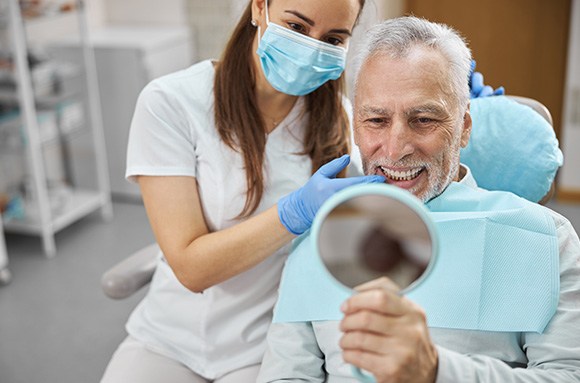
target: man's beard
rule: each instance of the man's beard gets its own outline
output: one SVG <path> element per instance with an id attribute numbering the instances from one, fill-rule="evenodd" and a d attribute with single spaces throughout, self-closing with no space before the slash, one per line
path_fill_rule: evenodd
<path id="1" fill-rule="evenodd" d="M 374 174 L 374 170 L 378 167 L 397 168 L 423 168 L 422 172 L 427 172 L 427 189 L 418 196 L 419 188 L 423 185 L 419 185 L 406 189 L 425 203 L 441 194 L 446 188 L 456 177 L 459 169 L 460 141 L 461 138 L 458 134 L 449 147 L 453 148 L 452 152 L 446 157 L 444 152 L 434 160 L 428 161 L 412 158 L 404 158 L 398 161 L 394 162 L 387 160 L 374 160 L 370 162 L 363 161 L 363 170 L 366 175 Z M 446 165 L 450 168 L 445 170 Z"/>

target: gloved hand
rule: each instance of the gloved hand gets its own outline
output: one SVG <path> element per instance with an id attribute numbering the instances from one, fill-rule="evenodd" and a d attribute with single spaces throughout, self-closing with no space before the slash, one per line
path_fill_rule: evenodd
<path id="1" fill-rule="evenodd" d="M 386 179 L 382 176 L 365 176 L 345 178 L 335 178 L 337 174 L 345 168 L 350 161 L 350 155 L 343 155 L 342 157 L 335 159 L 324 165 L 316 172 L 312 176 L 304 186 L 286 196 L 281 198 L 278 202 L 278 214 L 281 222 L 291 234 L 300 235 L 309 229 L 316 213 L 322 204 L 332 195 L 336 192 L 351 185 L 366 183 L 383 183 Z"/>
<path id="2" fill-rule="evenodd" d="M 484 85 L 484 81 L 483 76 L 480 72 L 475 72 L 476 63 L 474 59 L 471 62 L 471 69 L 469 82 L 470 90 L 470 98 L 475 98 L 492 96 L 499 95 L 504 95 L 505 93 L 503 86 L 501 86 L 495 90 L 489 85 Z"/>

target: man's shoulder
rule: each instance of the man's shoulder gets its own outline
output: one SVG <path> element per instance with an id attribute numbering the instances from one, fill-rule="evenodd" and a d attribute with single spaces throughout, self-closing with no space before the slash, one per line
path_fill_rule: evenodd
<path id="1" fill-rule="evenodd" d="M 545 214 L 550 217 L 553 221 L 557 229 L 563 226 L 567 225 L 571 225 L 570 221 L 566 217 L 559 213 L 544 205 L 528 200 L 513 193 L 508 191 L 491 191 L 477 186 L 477 190 L 482 193 L 494 193 L 498 194 L 501 193 L 505 193 L 512 196 L 516 198 L 523 204 L 533 208 L 537 209 Z"/>
<path id="2" fill-rule="evenodd" d="M 546 206 L 537 204 L 552 217 L 557 228 L 567 225 L 571 225 L 570 221 L 564 216 L 561 214 L 557 212 Z"/>

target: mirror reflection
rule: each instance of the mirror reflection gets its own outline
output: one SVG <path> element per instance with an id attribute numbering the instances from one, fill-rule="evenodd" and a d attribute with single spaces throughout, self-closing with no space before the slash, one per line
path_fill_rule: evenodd
<path id="1" fill-rule="evenodd" d="M 342 202 L 333 208 L 323 220 L 320 227 L 318 242 L 319 253 L 326 267 L 338 281 L 351 288 L 379 277 L 387 277 L 399 286 L 402 293 L 407 291 L 421 279 L 432 263 L 434 257 L 433 240 L 425 220 L 406 203 L 385 195 L 359 195 Z"/>

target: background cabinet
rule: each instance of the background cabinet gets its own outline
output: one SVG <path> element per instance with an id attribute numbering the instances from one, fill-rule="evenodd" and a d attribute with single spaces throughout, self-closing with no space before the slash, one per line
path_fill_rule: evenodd
<path id="1" fill-rule="evenodd" d="M 55 234 L 85 216 L 99 210 L 105 219 L 111 218 L 112 210 L 106 152 L 101 118 L 99 93 L 93 52 L 89 44 L 84 2 L 80 0 L 70 3 L 67 12 L 78 19 L 79 54 L 82 58 L 77 65 L 60 62 L 54 57 L 45 61 L 43 65 L 33 65 L 32 42 L 26 39 L 25 23 L 38 21 L 34 19 L 23 19 L 19 0 L 5 0 L 6 26 L 2 32 L 5 52 L 9 52 L 14 74 L 14 89 L 4 86 L 0 92 L 0 102 L 3 108 L 0 118 L 0 132 L 5 137 L 0 142 L 1 168 L 4 191 L 12 194 L 12 201 L 20 201 L 21 209 L 4 218 L 4 231 L 42 236 L 44 253 L 48 256 L 56 255 Z M 90 145 L 81 149 L 81 161 L 90 162 L 93 166 L 89 172 L 92 183 L 82 184 L 74 177 L 76 138 L 86 136 Z M 62 17 L 58 11 L 48 15 L 40 13 L 37 18 Z M 62 75 L 57 82 L 55 73 Z"/>
<path id="2" fill-rule="evenodd" d="M 194 57 L 194 50 L 190 28 L 185 26 L 177 27 L 158 26 L 110 25 L 91 29 L 91 44 L 94 50 L 97 72 L 101 94 L 101 104 L 112 194 L 116 199 L 129 200 L 141 200 L 138 185 L 127 182 L 125 178 L 126 152 L 130 125 L 138 95 L 146 84 L 153 79 L 192 65 Z M 64 39 L 52 44 L 51 50 L 57 57 L 66 57 L 70 62 L 79 57 L 78 52 L 80 48 L 77 41 L 70 39 Z"/>

